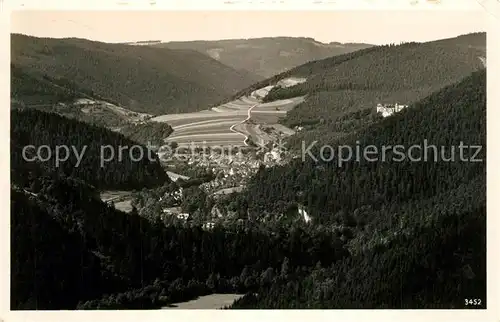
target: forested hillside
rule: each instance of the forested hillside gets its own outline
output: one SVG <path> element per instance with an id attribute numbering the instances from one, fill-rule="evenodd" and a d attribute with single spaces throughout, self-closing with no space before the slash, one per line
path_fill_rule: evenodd
<path id="1" fill-rule="evenodd" d="M 136 213 L 124 214 L 106 205 L 95 197 L 92 188 L 70 178 L 38 177 L 36 187 L 28 182 L 25 187 L 18 185 L 12 192 L 11 224 L 12 228 L 12 309 L 82 309 L 153 308 L 215 292 L 248 292 L 270 284 L 276 276 L 287 273 L 290 268 L 302 266 L 310 267 L 319 261 L 328 264 L 347 255 L 340 238 L 332 238 L 329 232 L 318 230 L 294 230 L 260 231 L 251 226 L 238 228 L 216 228 L 210 232 L 197 227 L 187 227 L 165 226 L 161 221 L 151 221 L 141 217 Z M 49 239 L 43 238 L 48 234 L 53 237 Z"/>
<path id="2" fill-rule="evenodd" d="M 11 309 L 74 309 L 153 308 L 215 292 L 247 292 L 269 284 L 280 270 L 285 271 L 292 265 L 312 266 L 319 261 L 330 263 L 347 255 L 340 238 L 332 238 L 327 231 L 263 230 L 250 226 L 222 228 L 207 231 L 198 226 L 166 226 L 156 217 L 151 220 L 139 216 L 135 209 L 129 215 L 118 211 L 100 200 L 98 188 L 138 189 L 163 183 L 165 190 L 177 189 L 177 185 L 164 178 L 164 173 L 155 162 L 134 162 L 125 156 L 122 160 L 115 159 L 100 170 L 98 148 L 103 145 L 124 146 L 133 143 L 119 134 L 57 115 L 29 109 L 12 111 L 11 162 Z M 84 146 L 89 146 L 79 167 L 75 167 L 75 156 L 55 167 L 53 158 L 48 162 L 26 162 L 22 156 L 22 148 L 29 144 L 37 146 L 44 144 L 52 148 L 63 145 L 76 148 L 79 153 Z M 29 150 L 27 156 L 32 158 L 34 150 Z M 303 256 L 304 248 L 309 255 Z"/>
<path id="3" fill-rule="evenodd" d="M 455 187 L 484 172 L 484 162 L 462 162 L 459 157 L 459 146 L 461 141 L 466 146 L 484 146 L 476 158 L 485 158 L 486 130 L 486 71 L 477 72 L 458 83 L 433 94 L 399 113 L 361 130 L 356 134 L 338 141 L 329 142 L 332 147 L 350 146 L 353 152 L 352 158 L 339 164 L 339 155 L 334 155 L 333 160 L 329 161 L 330 155 L 324 153 L 325 162 L 320 159 L 321 144 L 316 144 L 311 150 L 311 156 L 305 152 L 305 163 L 300 158 L 285 166 L 268 168 L 258 173 L 248 191 L 248 199 L 251 207 L 256 211 L 285 210 L 287 203 L 304 202 L 313 214 L 317 213 L 319 220 L 333 219 L 335 213 L 343 210 L 350 212 L 366 204 L 400 202 L 410 199 L 428 197 Z M 413 162 L 409 159 L 407 149 L 416 144 L 423 149 L 412 152 L 415 158 L 424 157 L 424 139 L 428 147 L 432 145 L 437 146 L 437 156 L 432 149 L 427 154 L 427 161 Z M 361 157 L 357 161 L 355 151 L 357 146 L 361 152 L 369 145 L 374 145 L 378 151 L 373 162 Z M 406 156 L 403 160 L 392 148 L 387 151 L 383 160 L 382 147 L 393 147 L 401 145 Z M 475 149 L 464 149 L 463 158 L 471 158 L 475 153 Z M 438 162 L 442 157 L 441 146 L 444 150 L 444 158 L 450 158 L 454 153 L 454 162 Z M 306 141 L 305 148 L 314 142 Z"/>
<path id="4" fill-rule="evenodd" d="M 147 146 L 149 145 L 153 148 L 165 145 L 164 139 L 168 137 L 174 130 L 166 123 L 154 122 L 145 122 L 147 123 L 133 124 L 127 124 L 118 129 L 120 133 L 134 141 L 135 141 Z"/>
<path id="5" fill-rule="evenodd" d="M 67 309 L 74 308 L 79 299 L 99 296 L 102 289 L 109 289 L 109 280 L 112 274 L 101 274 L 101 262 L 97 255 L 87 249 L 78 233 L 67 230 L 48 214 L 44 208 L 38 205 L 34 196 L 11 188 L 11 309 Z"/>
<path id="6" fill-rule="evenodd" d="M 258 88 L 273 84 L 282 79 L 289 77 L 306 77 L 307 81 L 298 85 L 286 88 L 275 87 L 264 99 L 268 101 L 306 95 L 306 100 L 287 114 L 282 123 L 290 127 L 303 126 L 304 131 L 290 140 L 290 147 L 298 148 L 301 140 L 311 141 L 320 138 L 325 143 L 353 132 L 348 129 L 341 131 L 330 130 L 346 114 L 366 109 L 374 109 L 378 103 L 398 104 L 411 104 L 446 86 L 457 82 L 474 71 L 484 68 L 480 58 L 486 56 L 486 33 L 475 33 L 454 38 L 424 43 L 407 43 L 399 45 L 376 46 L 346 54 L 310 62 L 255 84 L 226 100 L 249 93 Z"/>
<path id="7" fill-rule="evenodd" d="M 101 189 L 122 189 L 126 190 L 157 186 L 169 181 L 168 177 L 157 160 L 156 155 L 151 152 L 149 158 L 147 148 L 119 134 L 103 128 L 94 126 L 51 113 L 46 113 L 31 109 L 11 111 L 11 173 L 12 177 L 23 175 L 26 167 L 30 167 L 33 162 L 27 161 L 23 158 L 22 149 L 30 144 L 35 147 L 27 150 L 27 157 L 34 158 L 38 148 L 44 145 L 50 147 L 52 155 L 46 162 L 38 162 L 42 168 L 69 176 L 79 178 Z M 64 146 L 68 148 L 69 154 L 68 159 L 57 166 L 55 154 L 56 146 Z M 49 156 L 46 147 L 41 150 L 41 155 L 44 159 Z M 66 151 L 60 148 L 61 158 L 66 156 Z M 74 151 L 82 156 L 80 163 Z M 119 147 L 124 147 L 120 156 Z M 138 147 L 130 152 L 133 145 Z M 110 150 L 114 150 L 114 158 Z M 140 158 L 141 153 L 141 149 L 144 157 Z"/>
<path id="8" fill-rule="evenodd" d="M 431 148 L 426 161 L 423 149 L 413 155 L 413 160 L 408 158 L 396 160 L 396 153 L 389 151 L 384 161 L 378 153 L 378 160 L 355 159 L 339 164 L 337 159 L 327 162 L 308 160 L 286 166 L 261 170 L 246 194 L 249 210 L 258 216 L 265 212 L 287 214 L 287 210 L 297 204 L 303 204 L 315 223 L 335 227 L 348 242 L 351 257 L 326 268 L 321 265 L 311 271 L 295 273 L 289 280 L 275 283 L 271 288 L 257 291 L 258 297 L 249 295 L 235 303 L 234 308 L 463 308 L 463 294 L 473 294 L 482 300 L 481 308 L 485 308 L 486 282 L 486 174 L 485 170 L 486 142 L 486 72 L 482 70 L 420 101 L 411 108 L 374 124 L 343 142 L 336 142 L 332 145 L 360 142 L 361 150 L 372 143 L 381 152 L 383 146 L 424 147 L 424 140 L 437 147 L 437 156 Z M 465 149 L 460 158 L 458 146 L 462 145 L 482 148 Z"/>
<path id="9" fill-rule="evenodd" d="M 53 81 L 50 78 L 41 76 L 38 77 L 25 70 L 14 65 L 11 65 L 11 99 L 25 105 L 52 104 L 56 104 L 60 102 L 71 102 L 76 99 L 81 97 L 82 95 L 78 93 L 76 89 L 68 83 L 66 86 L 59 86 Z"/>
<path id="10" fill-rule="evenodd" d="M 118 103 L 132 110 L 160 114 L 195 111 L 206 108 L 210 105 L 257 81 L 246 73 L 239 72 L 199 52 L 187 50 L 172 50 L 164 48 L 154 48 L 147 46 L 132 46 L 120 44 L 110 44 L 74 38 L 58 39 L 29 37 L 24 35 L 15 34 L 11 35 L 11 51 L 12 63 L 16 69 L 28 69 L 31 74 L 65 83 L 68 79 L 82 91 L 93 93 L 97 96 L 109 101 Z M 26 94 L 25 88 L 16 88 L 17 82 L 14 81 L 13 96 Z"/>
<path id="11" fill-rule="evenodd" d="M 314 269 L 303 272 L 296 272 L 287 279 L 277 280 L 270 287 L 257 290 L 258 296 L 250 294 L 235 302 L 232 308 L 258 309 L 391 309 L 469 309 L 486 308 L 486 213 L 485 202 L 482 206 L 475 204 L 472 210 L 456 209 L 452 211 L 445 210 L 448 204 L 436 203 L 416 214 L 423 215 L 425 210 L 437 215 L 436 208 L 441 206 L 443 213 L 436 216 L 425 216 L 418 218 L 433 221 L 429 226 L 417 227 L 408 234 L 396 232 L 391 229 L 387 234 L 393 233 L 395 237 L 382 239 L 384 244 L 328 266 L 319 265 Z M 481 300 L 480 305 L 467 307 L 464 303 L 468 293 Z M 485 185 L 468 188 L 471 193 L 477 188 L 484 192 Z M 415 207 L 407 210 L 409 214 L 415 213 Z M 472 198 L 482 196 L 474 195 L 468 202 L 478 202 Z"/>
<path id="12" fill-rule="evenodd" d="M 319 42 L 311 38 L 277 37 L 267 37 L 265 38 L 243 39 L 235 39 L 208 41 L 169 42 L 152 45 L 156 47 L 175 49 L 192 49 L 208 55 L 224 64 L 232 67 L 237 70 L 243 70 L 262 77 L 270 77 L 310 61 L 343 54 L 370 47 L 373 45 L 358 43 L 340 43 L 336 42 L 326 43 Z"/>

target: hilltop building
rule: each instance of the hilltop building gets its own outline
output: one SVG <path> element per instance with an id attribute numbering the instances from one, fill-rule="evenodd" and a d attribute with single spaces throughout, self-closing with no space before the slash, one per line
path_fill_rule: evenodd
<path id="1" fill-rule="evenodd" d="M 76 99 L 73 103 L 73 105 L 78 106 L 87 106 L 85 107 L 96 105 L 102 105 L 102 102 L 97 101 L 85 98 L 79 98 L 81 99 Z"/>
<path id="2" fill-rule="evenodd" d="M 408 105 L 401 105 L 397 103 L 393 105 L 391 104 L 379 104 L 381 103 L 377 104 L 376 111 L 377 113 L 381 113 L 383 117 L 387 117 L 395 113 L 399 112 L 403 109 L 408 107 Z"/>

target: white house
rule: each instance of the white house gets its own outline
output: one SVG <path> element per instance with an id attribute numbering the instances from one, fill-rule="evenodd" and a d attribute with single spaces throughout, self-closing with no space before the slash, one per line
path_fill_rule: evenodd
<path id="1" fill-rule="evenodd" d="M 397 103 L 393 105 L 389 104 L 385 104 L 383 105 L 379 103 L 376 108 L 377 113 L 381 113 L 383 117 L 387 117 L 395 113 L 397 113 L 401 111 L 403 109 L 408 107 L 408 105 L 401 105 Z"/>

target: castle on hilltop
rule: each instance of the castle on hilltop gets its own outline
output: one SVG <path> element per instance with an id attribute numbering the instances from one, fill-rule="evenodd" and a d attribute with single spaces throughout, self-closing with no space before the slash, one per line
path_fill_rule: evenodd
<path id="1" fill-rule="evenodd" d="M 377 113 L 381 113 L 383 117 L 387 117 L 395 113 L 399 112 L 403 109 L 408 107 L 408 105 L 401 105 L 397 103 L 393 105 L 391 104 L 379 104 L 381 103 L 377 104 L 376 111 Z"/>

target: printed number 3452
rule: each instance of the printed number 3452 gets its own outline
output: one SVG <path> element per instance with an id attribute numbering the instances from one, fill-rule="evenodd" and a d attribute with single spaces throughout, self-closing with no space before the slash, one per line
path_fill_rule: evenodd
<path id="1" fill-rule="evenodd" d="M 465 304 L 466 306 L 471 305 L 472 305 L 476 306 L 481 305 L 481 299 L 465 299 Z"/>

